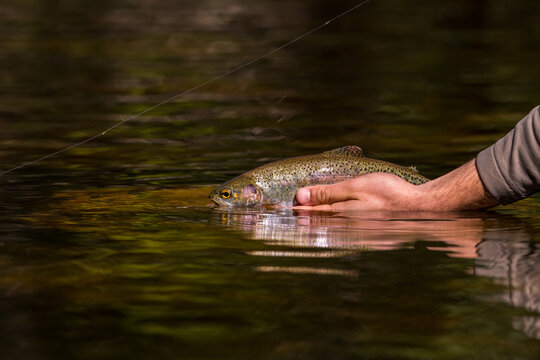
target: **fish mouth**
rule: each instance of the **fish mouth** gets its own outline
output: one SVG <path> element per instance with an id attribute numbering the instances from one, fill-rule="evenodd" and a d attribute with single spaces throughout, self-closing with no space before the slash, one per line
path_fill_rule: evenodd
<path id="1" fill-rule="evenodd" d="M 213 207 L 232 207 L 232 205 L 218 198 L 210 196 L 210 199 L 212 203 Z"/>
<path id="2" fill-rule="evenodd" d="M 228 203 L 224 202 L 217 201 L 213 199 L 211 199 L 211 205 L 214 207 L 232 207 L 232 205 Z"/>

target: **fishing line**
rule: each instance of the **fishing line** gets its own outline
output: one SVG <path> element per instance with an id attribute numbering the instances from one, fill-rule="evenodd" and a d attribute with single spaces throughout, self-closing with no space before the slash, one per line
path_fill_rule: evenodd
<path id="1" fill-rule="evenodd" d="M 247 62 L 210 79 L 200 84 L 182 92 L 146 109 L 119 122 L 107 128 L 103 131 L 90 137 L 54 152 L 32 161 L 24 163 L 20 165 L 1 172 L 0 175 L 4 175 L 13 171 L 30 166 L 44 160 L 74 148 L 89 142 L 106 134 L 117 127 L 127 122 L 135 119 L 159 107 L 169 103 L 198 89 L 229 75 L 239 71 L 279 51 L 304 38 L 344 16 L 371 1 L 372 0 L 366 0 L 359 3 L 345 11 L 303 34 L 270 51 Z"/>

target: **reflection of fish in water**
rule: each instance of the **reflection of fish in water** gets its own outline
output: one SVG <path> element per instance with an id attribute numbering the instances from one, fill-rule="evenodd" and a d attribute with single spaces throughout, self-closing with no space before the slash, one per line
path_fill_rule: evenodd
<path id="1" fill-rule="evenodd" d="M 326 184 L 332 184 L 364 174 L 378 172 L 382 172 L 394 174 L 415 185 L 422 184 L 430 180 L 418 173 L 414 167 L 405 167 L 375 159 L 365 158 L 361 149 L 356 146 L 347 146 L 318 154 L 295 157 L 281 160 L 258 167 L 231 180 L 214 190 L 210 195 L 210 199 L 219 205 L 226 206 L 242 206 L 246 207 L 271 205 L 282 207 L 292 207 L 298 188 L 308 186 Z"/>

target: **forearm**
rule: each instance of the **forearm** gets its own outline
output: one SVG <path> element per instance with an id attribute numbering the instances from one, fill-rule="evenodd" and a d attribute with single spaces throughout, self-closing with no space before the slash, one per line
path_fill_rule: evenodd
<path id="1" fill-rule="evenodd" d="M 497 200 L 488 192 L 479 177 L 475 164 L 475 159 L 467 163 L 449 173 L 427 183 L 417 186 L 417 190 L 415 195 L 411 200 L 412 204 L 416 203 L 415 207 L 419 210 L 442 211 L 451 211 L 480 209 L 490 207 L 498 204 Z"/>

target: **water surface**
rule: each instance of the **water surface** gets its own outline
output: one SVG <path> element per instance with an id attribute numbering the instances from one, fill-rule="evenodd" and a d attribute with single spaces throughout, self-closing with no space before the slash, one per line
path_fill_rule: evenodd
<path id="1" fill-rule="evenodd" d="M 540 350 L 539 200 L 537 196 L 506 207 L 471 213 L 352 212 L 348 213 L 231 210 L 210 208 L 207 195 L 214 186 L 258 165 L 284 157 L 314 153 L 346 145 L 360 145 L 368 156 L 415 167 L 432 179 L 469 160 L 500 137 L 538 103 L 540 91 L 538 2 L 526 1 L 517 3 L 452 1 L 446 4 L 418 1 L 374 1 L 298 43 L 257 64 L 140 117 L 83 146 L 0 177 L 0 245 L 1 358 L 32 359 L 158 358 L 229 359 L 434 359 L 536 359 Z M 2 39 L 0 49 L 0 170 L 5 170 L 82 140 L 165 99 L 273 49 L 355 4 L 348 1 L 129 1 L 6 1 L 0 5 Z"/>

